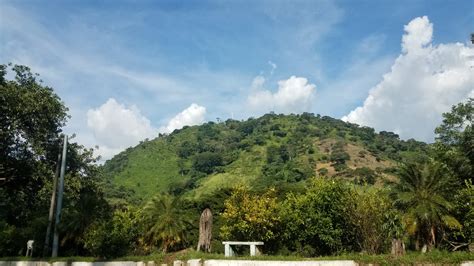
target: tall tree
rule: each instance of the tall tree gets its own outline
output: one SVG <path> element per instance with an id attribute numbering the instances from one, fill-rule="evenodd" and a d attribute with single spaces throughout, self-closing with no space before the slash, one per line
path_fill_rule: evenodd
<path id="1" fill-rule="evenodd" d="M 0 249 L 0 255 L 17 255 L 18 250 L 22 249 L 26 240 L 33 239 L 38 243 L 43 243 L 48 219 L 48 210 L 53 184 L 53 178 L 60 146 L 62 129 L 68 119 L 67 108 L 52 88 L 43 85 L 37 74 L 32 74 L 29 68 L 25 66 L 0 65 L 0 179 L 0 209 L 0 234 L 8 232 L 10 238 L 16 240 Z M 96 160 L 91 149 L 86 149 L 77 143 L 71 142 L 68 148 L 64 207 L 71 210 L 73 206 L 78 206 L 85 197 L 84 193 L 88 191 L 91 196 L 103 202 L 99 186 L 98 166 L 94 164 Z M 14 80 L 7 80 L 7 71 L 13 71 L 15 75 Z M 71 246 L 72 250 L 77 250 L 77 246 Z M 62 220 L 68 224 L 67 219 Z"/>
<path id="2" fill-rule="evenodd" d="M 443 121 L 441 125 L 435 129 L 436 136 L 435 151 L 435 155 L 436 159 L 445 162 L 461 181 L 470 179 L 474 183 L 474 130 L 473 126 L 474 116 L 474 98 L 470 98 L 466 101 L 458 104 L 452 107 L 451 112 L 443 114 Z"/>
<path id="3" fill-rule="evenodd" d="M 144 209 L 146 229 L 145 237 L 150 245 L 159 244 L 165 253 L 166 252 L 173 248 L 177 247 L 185 242 L 186 238 L 185 234 L 188 223 L 183 213 L 180 208 L 179 198 L 174 197 L 170 195 L 165 194 L 163 195 L 158 195 L 152 198 L 147 204 Z"/>
<path id="4" fill-rule="evenodd" d="M 447 196 L 455 184 L 455 181 L 446 167 L 439 163 L 432 161 L 424 165 L 414 164 L 406 164 L 401 167 L 399 171 L 399 180 L 393 187 L 393 194 L 396 206 L 404 213 L 403 219 L 409 234 L 415 237 L 416 248 L 419 249 L 420 245 L 425 245 L 429 249 L 435 246 L 439 237 L 437 233 L 445 227 L 456 228 L 461 228 L 460 224 L 451 214 L 453 206 Z"/>
<path id="5" fill-rule="evenodd" d="M 1 205 L 0 220 L 14 228 L 12 237 L 24 243 L 25 238 L 34 238 L 38 230 L 30 231 L 23 229 L 27 226 L 32 227 L 41 226 L 46 222 L 43 218 L 42 211 L 47 210 L 48 199 L 47 192 L 53 178 L 57 155 L 59 150 L 61 127 L 65 124 L 67 117 L 67 109 L 50 87 L 43 86 L 38 79 L 38 75 L 32 74 L 29 68 L 25 66 L 0 65 L 0 176 L 1 180 L 0 191 Z M 15 241 L 14 245 L 9 245 L 8 250 L 0 250 L 0 252 L 8 254 L 18 248 L 19 241 Z M 15 80 L 7 80 L 8 71 L 14 72 Z"/>

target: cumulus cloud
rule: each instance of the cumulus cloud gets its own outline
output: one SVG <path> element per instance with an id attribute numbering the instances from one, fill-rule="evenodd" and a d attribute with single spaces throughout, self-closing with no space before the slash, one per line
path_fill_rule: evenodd
<path id="1" fill-rule="evenodd" d="M 99 152 L 104 159 L 108 159 L 114 154 L 122 150 L 127 147 L 138 144 L 139 141 L 148 138 L 154 137 L 158 133 L 156 129 L 152 127 L 150 121 L 140 113 L 140 110 L 135 106 L 127 107 L 118 103 L 115 99 L 111 98 L 97 109 L 89 109 L 87 113 L 87 125 L 93 132 L 95 139 L 99 145 Z"/>
<path id="2" fill-rule="evenodd" d="M 99 145 L 98 153 L 105 160 L 109 159 L 116 154 L 128 147 L 136 145 L 144 139 L 156 137 L 158 132 L 165 133 L 171 133 L 174 129 L 179 129 L 187 125 L 195 125 L 203 123 L 205 120 L 206 108 L 194 103 L 168 121 L 167 126 L 163 126 L 158 129 L 152 126 L 150 120 L 143 116 L 138 108 L 133 105 L 128 107 L 119 103 L 114 99 L 110 98 L 103 104 L 95 109 L 89 109 L 87 112 L 87 124 L 89 129 L 93 132 L 94 140 L 89 142 Z"/>
<path id="3" fill-rule="evenodd" d="M 452 43 L 432 45 L 433 27 L 427 16 L 414 19 L 404 27 L 405 33 L 402 38 L 401 48 L 402 52 L 391 66 L 391 71 L 385 74 L 381 82 L 371 89 L 362 106 L 358 107 L 342 118 L 343 120 L 373 127 L 379 130 L 387 130 L 396 132 L 403 138 L 413 138 L 430 142 L 434 137 L 434 128 L 441 123 L 442 113 L 450 110 L 451 106 L 474 95 L 474 68 L 470 67 L 474 48 L 460 43 Z"/>
<path id="4" fill-rule="evenodd" d="M 314 96 L 316 88 L 315 84 L 310 84 L 306 78 L 293 76 L 286 80 L 282 80 L 278 82 L 278 90 L 273 93 L 269 90 L 264 89 L 265 78 L 261 76 L 257 76 L 253 81 L 251 87 L 252 91 L 247 100 L 250 107 L 255 110 L 267 112 L 268 111 L 274 111 L 280 113 L 298 113 L 310 110 L 312 100 Z"/>
<path id="5" fill-rule="evenodd" d="M 189 126 L 202 124 L 205 120 L 206 108 L 197 104 L 193 103 L 187 108 L 178 114 L 170 120 L 166 126 L 160 128 L 160 132 L 166 133 L 170 133 L 176 129 L 180 129 L 185 126 Z"/>

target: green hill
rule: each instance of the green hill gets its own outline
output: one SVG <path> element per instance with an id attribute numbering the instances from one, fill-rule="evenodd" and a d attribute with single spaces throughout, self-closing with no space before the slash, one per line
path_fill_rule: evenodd
<path id="1" fill-rule="evenodd" d="M 107 181 L 107 195 L 110 199 L 121 200 L 138 203 L 148 199 L 156 193 L 168 192 L 194 198 L 210 195 L 218 189 L 232 187 L 235 183 L 244 182 L 257 189 L 272 186 L 282 190 L 300 188 L 309 177 L 317 175 L 326 175 L 335 178 L 342 178 L 356 182 L 379 183 L 384 179 L 390 179 L 398 161 L 415 159 L 423 155 L 428 145 L 414 140 L 402 141 L 396 134 L 389 132 L 376 133 L 372 128 L 360 126 L 329 117 L 306 113 L 299 115 L 285 115 L 267 114 L 257 119 L 251 118 L 246 121 L 229 120 L 217 123 L 209 122 L 200 126 L 185 127 L 168 135 L 162 135 L 152 140 L 145 140 L 135 147 L 127 149 L 106 162 L 102 168 Z"/>

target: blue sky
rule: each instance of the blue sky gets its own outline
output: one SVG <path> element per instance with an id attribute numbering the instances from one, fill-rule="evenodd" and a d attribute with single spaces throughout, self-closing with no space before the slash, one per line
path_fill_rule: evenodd
<path id="1" fill-rule="evenodd" d="M 61 1 L 2 1 L 0 5 L 0 61 L 30 65 L 40 75 L 46 84 L 52 86 L 70 109 L 72 117 L 66 131 L 78 133 L 78 140 L 90 146 L 98 145 L 104 149 L 100 154 L 107 158 L 145 137 L 151 137 L 186 124 L 196 124 L 221 118 L 243 119 L 272 111 L 288 113 L 307 111 L 335 117 L 385 130 L 395 131 L 403 137 L 429 141 L 433 139 L 433 129 L 450 106 L 474 94 L 474 82 L 470 68 L 464 66 L 474 48 L 468 42 L 470 32 L 474 31 L 474 0 L 454 1 L 361 1 Z M 426 42 L 415 41 L 426 53 L 420 53 L 415 49 L 402 50 L 404 35 L 420 40 L 431 28 L 432 33 Z M 408 62 L 441 74 L 421 74 L 417 81 L 404 67 Z M 385 107 L 379 111 L 366 100 L 372 96 Z M 413 118 L 408 124 L 398 120 L 401 113 Z M 401 85 L 413 87 L 415 99 Z M 456 84 L 439 82 L 447 80 L 464 80 Z M 437 88 L 427 88 L 428 84 L 445 84 Z M 403 27 L 413 21 L 411 31 Z M 397 77 L 402 82 L 394 82 L 391 77 Z M 417 104 L 415 109 L 410 107 L 413 102 Z M 126 129 L 132 125 L 135 132 Z"/>

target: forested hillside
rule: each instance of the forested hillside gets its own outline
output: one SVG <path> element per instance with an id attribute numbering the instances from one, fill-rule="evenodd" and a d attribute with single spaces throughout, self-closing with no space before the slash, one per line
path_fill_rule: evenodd
<path id="1" fill-rule="evenodd" d="M 269 114 L 244 121 L 209 122 L 200 126 L 186 127 L 129 148 L 101 166 L 97 164 L 92 151 L 69 139 L 67 148 L 64 180 L 64 195 L 60 221 L 57 226 L 60 256 L 90 256 L 107 259 L 130 255 L 145 255 L 162 254 L 196 247 L 199 233 L 199 217 L 204 209 L 209 208 L 213 215 L 211 251 L 222 254 L 224 240 L 265 241 L 264 253 L 310 257 L 356 252 L 379 254 L 395 249 L 395 255 L 402 255 L 405 250 L 428 251 L 435 249 L 455 251 L 472 249 L 474 234 L 474 133 L 473 129 L 474 99 L 470 98 L 452 107 L 451 112 L 443 114 L 442 124 L 436 128 L 436 142 L 430 145 L 413 140 L 402 141 L 393 133 L 385 132 L 375 133 L 373 129 L 314 114 L 286 115 Z M 63 128 L 69 118 L 67 108 L 52 88 L 44 86 L 26 66 L 0 65 L 0 256 L 23 255 L 26 241 L 35 240 L 36 256 L 48 257 L 51 243 L 47 228 L 53 225 L 47 211 L 55 204 L 52 196 L 58 176 L 58 155 L 60 151 Z M 16 77 L 8 80 L 8 70 Z"/>
<path id="2" fill-rule="evenodd" d="M 381 184 L 383 180 L 392 180 L 394 170 L 398 163 L 405 161 L 422 160 L 426 155 L 427 144 L 412 139 L 405 141 L 399 139 L 398 135 L 384 131 L 377 133 L 371 128 L 348 123 L 329 117 L 306 113 L 299 115 L 279 115 L 271 113 L 258 118 L 251 118 L 245 121 L 230 120 L 215 123 L 209 122 L 201 126 L 185 127 L 168 135 L 163 135 L 153 140 L 145 140 L 135 147 L 129 148 L 105 163 L 103 168 L 108 184 L 108 196 L 115 199 L 127 198 L 132 202 L 146 201 L 156 193 L 167 192 L 198 198 L 204 194 L 210 194 L 217 189 L 229 188 L 243 181 L 252 187 L 261 189 L 273 186 L 280 190 L 288 190 L 302 188 L 305 181 L 314 176 L 327 176 L 352 181 L 356 183 Z"/>

